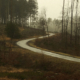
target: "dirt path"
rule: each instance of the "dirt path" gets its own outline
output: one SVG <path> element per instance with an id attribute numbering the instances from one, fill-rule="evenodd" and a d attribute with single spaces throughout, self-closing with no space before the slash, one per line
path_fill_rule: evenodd
<path id="1" fill-rule="evenodd" d="M 44 50 L 39 49 L 29 46 L 27 43 L 32 40 L 36 39 L 37 38 L 33 38 L 29 39 L 23 40 L 17 42 L 16 44 L 21 47 L 25 49 L 31 50 L 31 51 L 42 54 L 42 53 L 46 55 L 59 58 L 71 61 L 80 62 L 80 58 L 77 58 L 65 55 L 55 53 L 46 51 Z M 51 34 L 49 36 L 51 36 L 55 34 L 51 33 L 49 33 Z M 38 37 L 40 38 L 43 38 L 43 36 L 42 37 Z M 44 36 L 45 37 L 49 37 L 48 36 Z"/>

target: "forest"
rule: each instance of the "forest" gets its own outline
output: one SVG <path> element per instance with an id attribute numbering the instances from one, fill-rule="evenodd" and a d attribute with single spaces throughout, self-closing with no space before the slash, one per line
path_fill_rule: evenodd
<path id="1" fill-rule="evenodd" d="M 79 11 L 80 13 L 79 7 L 80 5 L 79 0 L 71 0 L 69 1 L 63 0 L 63 4 L 62 8 L 61 17 L 60 19 L 54 19 L 53 21 L 49 22 L 48 21 L 48 26 L 52 28 L 51 29 L 55 29 L 53 31 L 58 34 L 56 34 L 56 35 L 50 38 L 43 39 L 39 40 L 37 39 L 35 43 L 37 46 L 45 48 L 51 50 L 58 52 L 61 52 L 66 53 L 72 55 L 80 56 L 80 48 L 79 50 L 80 46 L 80 16 Z M 48 29 L 50 30 L 50 28 Z"/>
<path id="2" fill-rule="evenodd" d="M 47 12 L 46 8 L 42 8 L 42 10 L 39 15 L 38 8 L 39 8 L 38 1 L 38 0 L 0 0 L 0 80 L 80 80 L 80 16 L 79 9 L 80 3 L 79 5 L 79 0 L 62 0 L 62 10 L 60 16 L 60 18 L 56 19 L 52 19 L 51 17 L 47 17 Z M 53 7 L 51 7 L 51 10 L 53 10 Z M 55 0 L 54 2 L 53 6 L 55 4 Z M 46 0 L 45 3 L 46 5 Z"/>
<path id="3" fill-rule="evenodd" d="M 35 17 L 37 14 L 37 8 L 38 10 L 37 1 L 35 0 L 0 0 L 0 22 L 1 24 L 5 24 L 10 21 L 16 23 L 20 25 L 21 23 L 21 25 L 25 24 L 28 19 L 29 21 L 29 18 L 33 17 L 31 18 L 35 19 Z"/>

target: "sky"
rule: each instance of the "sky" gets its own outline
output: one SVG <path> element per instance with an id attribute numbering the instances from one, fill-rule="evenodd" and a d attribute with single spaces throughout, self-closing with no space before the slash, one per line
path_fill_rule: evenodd
<path id="1" fill-rule="evenodd" d="M 46 9 L 46 13 L 48 19 L 49 17 L 53 19 L 57 19 L 58 18 L 59 19 L 61 15 L 62 8 L 63 0 L 37 0 L 38 4 L 38 8 L 39 14 L 44 7 Z"/>

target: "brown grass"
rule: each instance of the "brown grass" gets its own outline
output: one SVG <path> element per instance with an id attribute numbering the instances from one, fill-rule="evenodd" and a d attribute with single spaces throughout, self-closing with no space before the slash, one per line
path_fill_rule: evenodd
<path id="1" fill-rule="evenodd" d="M 18 74 L 18 72 L 22 74 L 20 75 L 22 75 L 24 76 L 25 74 L 23 75 L 23 71 L 24 72 L 27 72 L 26 76 L 29 75 L 29 78 L 24 80 L 70 80 L 68 79 L 73 80 L 80 80 L 80 63 L 73 62 L 57 58 L 44 55 L 44 53 L 41 54 L 30 51 L 19 47 L 14 43 L 19 40 L 17 39 L 16 39 L 12 41 L 14 42 L 12 44 L 11 42 L 12 48 L 11 54 L 10 52 L 9 54 L 9 49 L 8 49 L 4 52 L 5 51 L 0 52 L 0 71 L 1 75 L 3 73 L 1 72 L 6 73 L 6 72 L 11 73 Z M 7 74 L 5 78 L 1 78 L 1 80 L 21 80 L 19 79 L 12 79 L 7 78 Z M 8 46 L 10 46 L 10 42 L 8 42 L 10 41 L 6 42 L 6 46 L 10 47 Z M 40 77 L 38 74 L 38 73 L 41 75 Z M 12 77 L 13 78 L 16 76 Z"/>
<path id="2" fill-rule="evenodd" d="M 0 72 L 11 72 L 9 73 L 18 72 L 31 71 L 35 72 L 33 71 L 38 71 L 45 74 L 43 74 L 43 80 L 45 76 L 45 80 L 68 80 L 70 77 L 70 79 L 74 78 L 72 79 L 76 80 L 75 77 L 79 79 L 78 80 L 80 79 L 79 77 L 80 69 L 80 63 L 73 62 L 61 59 L 48 56 L 44 55 L 44 53 L 40 54 L 39 53 L 35 53 L 31 51 L 24 49 L 21 48 L 15 45 L 12 45 L 16 48 L 12 48 L 12 52 L 13 53 L 9 54 L 8 53 L 6 54 L 10 56 L 8 57 L 5 55 L 4 54 L 1 61 L 3 61 L 1 62 L 6 64 L 2 64 L 6 66 L 5 67 L 1 66 L 3 67 L 0 67 L 0 70 L 3 70 Z M 15 66 L 16 63 L 18 66 Z M 30 78 L 31 80 L 33 79 L 31 78 Z M 37 80 L 36 77 L 35 80 Z M 5 58 L 3 57 L 5 56 Z M 15 68 L 16 67 L 18 68 Z"/>
<path id="3" fill-rule="evenodd" d="M 0 80 L 18 80 L 20 79 L 15 79 L 4 77 L 6 78 L 0 78 Z"/>
<path id="4" fill-rule="evenodd" d="M 75 45 L 75 40 L 73 36 L 73 40 L 71 45 L 70 43 L 70 35 L 67 35 L 67 45 L 66 42 L 65 37 L 62 42 L 61 34 L 56 34 L 58 35 L 54 35 L 53 37 L 41 39 L 36 39 L 35 44 L 37 46 L 50 50 L 58 52 L 62 52 L 70 55 L 76 56 L 80 56 L 79 52 L 80 54 L 80 48 L 79 50 L 80 45 L 79 44 Z"/>

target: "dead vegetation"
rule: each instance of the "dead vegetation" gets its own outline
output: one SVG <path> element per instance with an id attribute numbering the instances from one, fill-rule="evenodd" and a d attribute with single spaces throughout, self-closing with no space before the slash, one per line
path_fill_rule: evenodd
<path id="1" fill-rule="evenodd" d="M 80 63 L 72 62 L 71 62 L 64 60 L 52 57 L 50 57 L 43 54 L 45 53 L 39 54 L 40 53 L 35 53 L 31 51 L 24 49 L 23 49 L 19 47 L 15 44 L 18 39 L 14 39 L 16 40 L 13 40 L 13 43 L 9 43 L 11 42 L 6 40 L 6 48 L 4 52 L 4 45 L 3 47 L 1 46 L 2 47 L 2 51 L 0 51 L 0 77 L 1 77 L 0 79 L 3 80 L 1 79 L 6 80 L 66 80 L 70 79 L 70 80 L 72 79 L 77 80 L 75 79 L 80 80 L 80 76 L 79 78 L 80 74 L 79 75 L 80 71 Z M 11 50 L 10 52 L 9 48 L 11 44 Z"/>
<path id="2" fill-rule="evenodd" d="M 73 40 L 71 45 L 70 40 L 70 36 L 68 33 L 67 38 L 68 36 L 67 41 L 66 43 L 66 38 L 64 37 L 62 42 L 62 38 L 61 34 L 56 34 L 58 35 L 55 35 L 49 38 L 40 39 L 36 39 L 35 44 L 36 45 L 43 48 L 54 51 L 58 52 L 62 52 L 70 55 L 76 56 L 80 56 L 80 51 L 79 46 L 80 48 L 80 43 L 76 44 L 75 45 L 75 40 L 74 35 L 72 38 Z M 65 36 L 65 35 L 64 34 L 64 36 Z"/>

